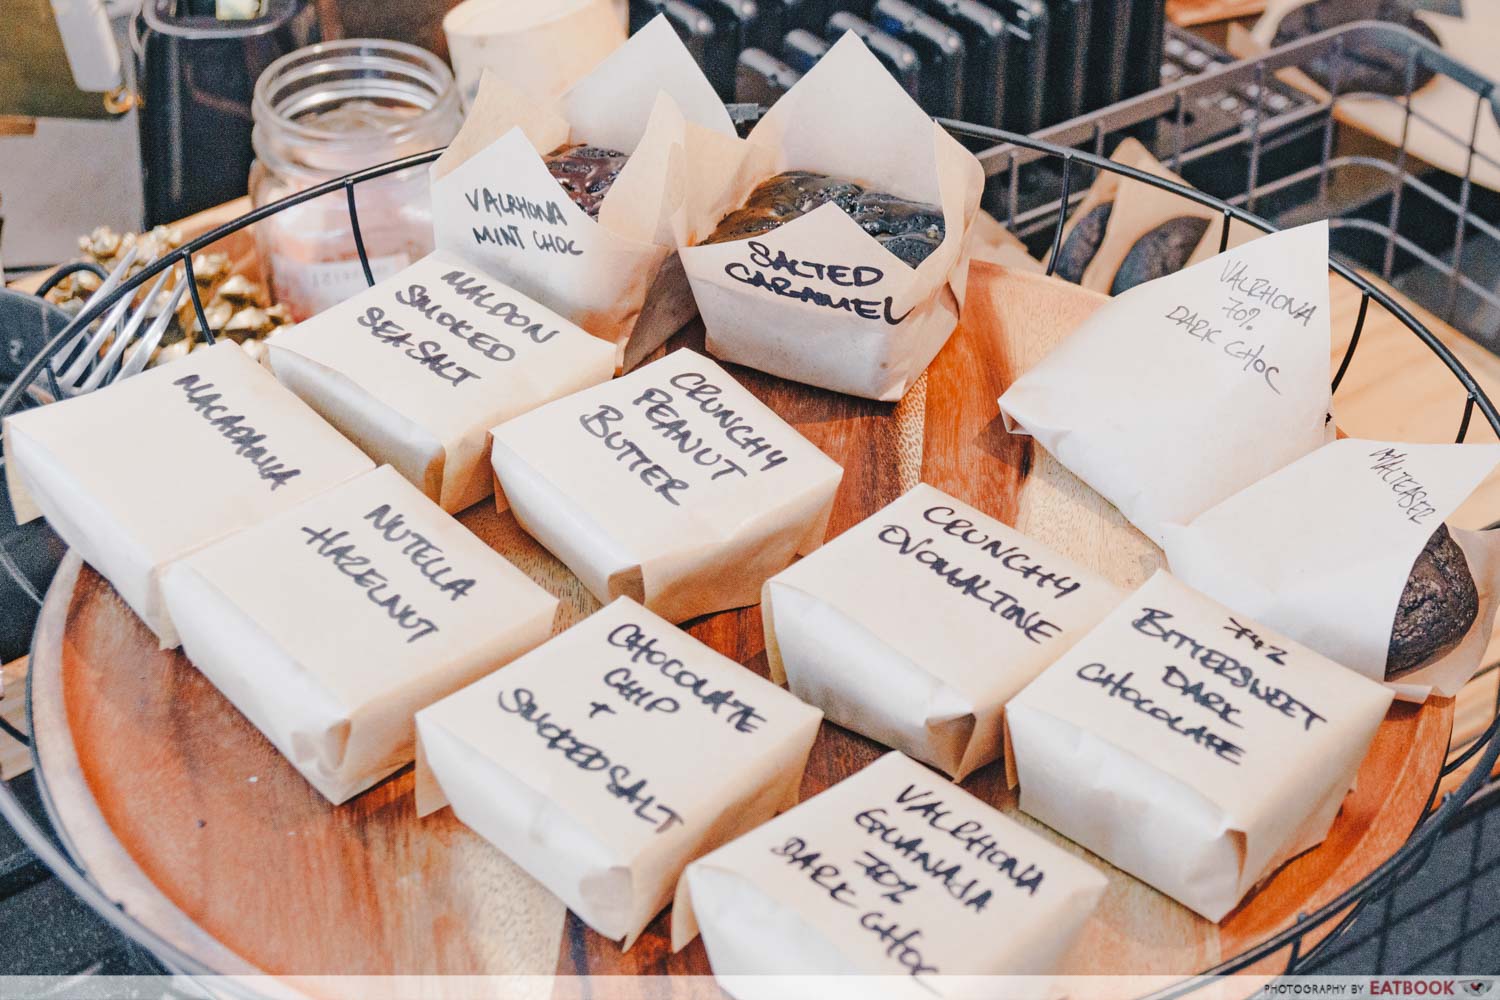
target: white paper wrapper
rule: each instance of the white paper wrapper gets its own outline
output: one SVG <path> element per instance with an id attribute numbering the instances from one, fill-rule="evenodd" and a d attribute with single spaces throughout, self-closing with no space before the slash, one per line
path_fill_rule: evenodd
<path id="1" fill-rule="evenodd" d="M 226 341 L 95 392 L 6 418 L 3 431 L 7 481 L 19 524 L 44 514 L 52 528 L 112 585 L 167 649 L 179 642 L 160 592 L 159 575 L 165 565 L 212 541 L 268 518 L 374 467 L 369 459 L 231 342 Z"/>
<path id="2" fill-rule="evenodd" d="M 1331 440 L 1329 373 L 1330 345 L 1326 223 L 1321 222 L 1269 235 L 1177 273 L 1133 288 L 1100 308 L 1051 353 L 1012 384 L 999 401 L 1007 429 L 1032 436 L 1072 472 L 1116 506 L 1142 532 L 1160 545 L 1167 525 L 1184 524 L 1218 502 Z"/>
<path id="3" fill-rule="evenodd" d="M 952 996 L 942 977 L 1048 974 L 1069 947 L 1105 891 L 1106 878 L 1094 868 L 899 753 L 890 753 L 865 769 L 690 865 L 678 888 L 672 924 L 674 948 L 681 948 L 701 931 L 715 976 L 737 1000 L 780 997 L 775 976 L 802 975 L 882 976 L 880 996 Z"/>
<path id="4" fill-rule="evenodd" d="M 413 713 L 511 661 L 549 637 L 558 601 L 427 499 L 389 466 L 383 466 L 170 565 L 163 578 L 163 591 L 189 658 L 325 798 L 338 805 L 414 759 Z"/>
<path id="5" fill-rule="evenodd" d="M 550 102 L 487 76 L 459 135 L 432 167 L 433 222 L 437 248 L 457 252 L 616 347 L 618 368 L 631 368 L 693 317 L 697 310 L 675 254 L 677 244 L 717 221 L 728 208 L 721 193 L 732 181 L 739 141 L 722 102 L 664 18 L 657 17 L 558 100 Z M 542 158 L 563 145 L 585 143 L 632 154 L 601 204 L 597 222 L 576 205 L 552 176 Z"/>
<path id="6" fill-rule="evenodd" d="M 620 599 L 503 669 L 418 714 L 417 808 L 422 816 L 451 803 L 457 816 L 563 900 L 589 927 L 628 946 L 670 900 L 684 865 L 795 803 L 808 753 L 819 726 L 820 713 L 627 599 Z"/>
<path id="7" fill-rule="evenodd" d="M 626 40 L 625 29 L 610 0 L 552 0 L 544 5 L 530 0 L 464 0 L 446 14 L 442 22 L 459 91 L 466 106 L 473 103 L 483 71 L 492 72 L 512 86 L 548 99 L 561 94 Z"/>
<path id="8" fill-rule="evenodd" d="M 672 622 L 758 602 L 764 580 L 822 544 L 842 469 L 714 363 L 691 350 L 679 350 L 624 377 L 557 401 L 493 428 L 493 467 L 501 489 L 496 502 L 509 504 L 521 526 L 559 558 L 601 602 L 628 595 Z"/>
<path id="9" fill-rule="evenodd" d="M 491 495 L 494 483 L 488 460 L 489 428 L 544 403 L 610 379 L 614 370 L 614 349 L 538 303 L 510 289 L 453 254 L 439 251 L 349 300 L 276 336 L 269 345 L 270 365 L 277 378 L 376 460 L 391 464 L 446 511 L 459 511 Z"/>
<path id="10" fill-rule="evenodd" d="M 853 180 L 874 190 L 941 207 L 946 238 L 915 270 L 892 254 L 832 203 L 754 239 L 682 248 L 680 253 L 707 329 L 707 348 L 714 356 L 798 381 L 873 399 L 898 400 L 939 351 L 956 326 L 966 272 L 957 268 L 978 209 L 984 178 L 979 161 L 925 114 L 856 36 L 846 34 L 755 126 L 744 145 L 744 163 L 732 192 L 732 207 L 739 207 L 761 181 L 790 170 L 805 170 Z"/>
<path id="11" fill-rule="evenodd" d="M 1205 917 L 1218 922 L 1279 865 L 1323 840 L 1392 701 L 1392 692 L 1188 588 L 1161 570 L 1011 702 L 1006 709 L 1007 763 L 1023 811 Z"/>
<path id="12" fill-rule="evenodd" d="M 1006 525 L 924 483 L 767 582 L 761 606 L 772 676 L 801 699 L 822 709 L 828 719 L 960 778 L 1000 756 L 1004 704 L 1119 603 L 1123 591 Z"/>
<path id="13" fill-rule="evenodd" d="M 1164 546 L 1173 572 L 1187 584 L 1374 680 L 1384 681 L 1393 620 L 1413 565 L 1429 538 L 1500 462 L 1500 446 L 1411 444 L 1345 439 L 1329 444 L 1208 510 L 1187 526 L 1169 529 Z M 1493 627 L 1500 582 L 1500 533 L 1449 529 L 1465 553 L 1480 596 L 1479 615 L 1458 647 L 1392 683 L 1399 698 L 1420 701 L 1432 693 L 1455 696 L 1478 668 Z"/>

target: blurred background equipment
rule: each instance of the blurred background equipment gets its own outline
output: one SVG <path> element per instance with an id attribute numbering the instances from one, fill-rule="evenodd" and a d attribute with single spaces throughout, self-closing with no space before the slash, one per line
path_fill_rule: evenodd
<path id="1" fill-rule="evenodd" d="M 141 105 L 140 124 L 144 187 L 145 225 L 152 226 L 184 217 L 244 194 L 251 161 L 252 94 L 258 77 L 276 58 L 318 39 L 317 9 L 306 0 L 145 0 L 132 32 Z"/>
<path id="2" fill-rule="evenodd" d="M 658 13 L 666 15 L 725 100 L 760 104 L 784 91 L 787 73 L 806 74 L 821 53 L 809 38 L 831 43 L 849 31 L 855 32 L 930 114 L 1025 133 L 1066 121 L 1160 86 L 1165 64 L 1166 0 L 629 0 L 631 31 L 637 30 Z"/>
<path id="3" fill-rule="evenodd" d="M 0 255 L 11 269 L 54 263 L 72 255 L 74 235 L 102 222 L 133 228 L 138 227 L 142 201 L 133 97 L 120 41 L 126 18 L 113 15 L 101 0 L 5 0 L 0 9 L 6 41 L 0 48 L 0 194 L 4 201 L 6 218 Z"/>

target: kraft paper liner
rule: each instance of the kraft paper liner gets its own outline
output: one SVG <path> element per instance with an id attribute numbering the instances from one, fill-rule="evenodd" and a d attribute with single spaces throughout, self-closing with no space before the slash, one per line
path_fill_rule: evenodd
<path id="1" fill-rule="evenodd" d="M 1391 703 L 1394 693 L 1231 609 L 1223 607 L 1160 570 L 1098 627 L 1010 702 L 1006 711 L 1006 767 L 1023 811 L 1213 922 L 1221 920 L 1280 865 L 1323 840 Z M 1248 668 L 1263 687 L 1287 692 L 1327 720 L 1310 724 L 1297 708 L 1290 716 L 1231 684 L 1190 652 L 1132 627 L 1148 608 L 1173 614 L 1167 623 L 1235 662 L 1211 659 L 1237 678 Z M 1077 674 L 1098 664 L 1113 675 L 1131 674 L 1129 686 L 1191 728 L 1203 725 L 1242 748 L 1235 764 Z M 1218 709 L 1165 682 L 1171 666 L 1233 706 L 1235 726 L 1222 718 Z M 1232 620 L 1251 630 L 1263 647 L 1224 628 Z"/>
<path id="2" fill-rule="evenodd" d="M 509 284 L 615 346 L 617 367 L 622 370 L 654 350 L 694 315 L 695 307 L 684 277 L 666 265 L 680 243 L 719 219 L 720 193 L 731 182 L 738 141 L 724 106 L 667 22 L 659 16 L 559 98 L 550 102 L 486 75 L 460 134 L 431 168 L 435 245 L 474 260 Z M 596 222 L 572 201 L 549 172 L 542 157 L 568 143 L 587 143 L 631 154 L 602 203 Z M 482 196 L 486 190 L 508 207 L 507 196 L 522 198 L 537 209 L 491 210 Z"/>
<path id="3" fill-rule="evenodd" d="M 387 465 L 202 550 L 168 568 L 162 585 L 189 659 L 331 803 L 340 804 L 412 761 L 414 713 L 542 643 L 550 635 L 559 602 L 437 507 Z M 438 630 L 422 635 L 399 626 L 345 570 L 338 571 L 303 530 L 347 532 L 329 545 L 348 545 L 384 578 L 381 585 Z M 404 551 L 411 530 L 439 548 L 450 571 L 440 582 L 473 580 L 466 593 L 440 591 Z M 365 516 L 384 506 L 393 541 Z"/>
<path id="4" fill-rule="evenodd" d="M 629 600 L 622 598 L 523 658 L 418 714 L 418 813 L 425 816 L 450 803 L 458 817 L 556 894 L 590 927 L 627 947 L 671 900 L 685 864 L 795 804 L 807 758 L 820 723 L 821 714 Z M 599 772 L 582 770 L 548 747 L 531 722 L 498 706 L 521 688 L 531 691 L 535 704 L 630 771 L 621 782 L 647 781 L 640 795 L 655 794 L 682 818 L 663 830 L 632 816 L 630 803 L 609 792 Z M 663 651 L 709 682 L 708 689 L 730 688 L 762 717 L 752 732 L 738 732 L 720 715 L 643 660 L 633 665 L 628 651 L 609 645 L 608 636 L 620 626 L 637 624 Z M 623 665 L 656 694 L 677 695 L 678 711 L 651 714 L 614 696 L 602 678 Z M 615 711 L 589 716 L 594 700 L 611 704 Z"/>
<path id="5" fill-rule="evenodd" d="M 1492 101 L 1441 73 L 1412 94 L 1409 126 L 1403 98 L 1340 93 L 1335 115 L 1397 148 L 1403 144 L 1410 155 L 1460 178 L 1468 173 L 1474 183 L 1500 192 L 1500 128 Z M 1494 44 L 1500 33 L 1500 10 L 1482 0 L 1465 3 L 1462 17 L 1450 16 L 1434 10 L 1419 10 L 1414 13 L 1435 33 L 1444 52 L 1482 74 L 1493 78 Z M 1228 46 L 1239 58 L 1252 58 L 1266 53 L 1284 15 L 1308 0 L 1273 0 L 1251 31 L 1231 29 Z M 1318 101 L 1327 102 L 1330 93 L 1305 73 L 1288 68 L 1277 74 Z M 1476 153 L 1471 162 L 1467 140 L 1473 134 Z M 1474 133 L 1476 109 L 1478 113 L 1478 133 Z"/>
<path id="6" fill-rule="evenodd" d="M 467 106 L 474 101 L 482 71 L 494 72 L 513 84 L 548 99 L 561 94 L 627 40 L 624 27 L 609 0 L 556 0 L 548 5 L 517 3 L 513 0 L 467 0 L 448 11 L 443 20 L 443 29 L 461 98 Z"/>
<path id="7" fill-rule="evenodd" d="M 547 405 L 492 429 L 492 463 L 500 488 L 496 505 L 510 508 L 523 528 L 559 558 L 601 602 L 628 595 L 672 622 L 758 602 L 764 580 L 822 544 L 842 469 L 710 360 L 689 350 L 678 350 L 625 376 Z M 739 415 L 787 459 L 769 470 L 745 452 L 669 379 L 695 373 L 724 390 L 716 400 Z M 691 484 L 672 506 L 580 422 L 603 405 L 614 406 L 624 416 L 612 426 L 673 475 Z M 690 437 L 745 467 L 749 475 L 728 474 L 710 478 L 723 467 L 700 468 L 646 418 L 646 407 L 632 403 L 651 388 L 669 393 Z"/>
<path id="8" fill-rule="evenodd" d="M 908 758 L 893 752 L 784 814 L 692 863 L 679 883 L 672 918 L 672 946 L 678 951 L 701 932 L 715 976 L 737 1000 L 780 996 L 787 976 L 879 976 L 880 996 L 969 996 L 979 984 L 962 977 L 1051 974 L 1106 891 L 1106 878 L 1093 867 Z M 1033 894 L 946 832 L 960 823 L 973 823 L 1016 863 L 1016 875 L 1041 873 Z M 868 914 L 879 912 L 881 924 L 898 923 L 920 955 L 905 956 L 939 971 L 912 976 L 902 959 L 862 924 Z M 928 851 L 932 867 L 960 865 L 951 885 L 977 880 L 969 901 L 987 890 L 992 894 L 980 908 L 966 906 L 912 854 Z M 922 838 L 907 856 L 859 824 L 855 817 L 872 809 L 902 836 Z M 773 852 L 788 849 L 819 855 L 815 862 L 838 870 L 815 884 L 808 871 Z M 860 867 L 867 854 L 877 856 L 908 889 L 876 884 Z M 902 804 L 903 795 L 911 805 L 938 801 L 947 812 L 937 828 Z M 846 883 L 841 902 L 830 897 L 829 887 Z M 898 891 L 898 903 L 884 894 Z"/>
<path id="9" fill-rule="evenodd" d="M 614 353 L 610 346 L 451 253 L 437 251 L 391 278 L 275 337 L 269 345 L 270 365 L 277 378 L 378 461 L 390 463 L 448 512 L 460 511 L 492 495 L 493 484 L 489 461 L 489 427 L 534 407 L 609 379 L 614 372 Z M 485 286 L 493 306 L 508 303 L 540 329 L 541 344 L 517 327 L 465 300 L 442 276 L 458 272 L 475 287 Z M 446 314 L 514 352 L 511 358 L 499 361 L 471 348 L 438 319 Z M 454 385 L 424 369 L 410 352 L 424 344 L 466 372 Z M 365 317 L 370 308 L 383 309 L 383 319 L 410 333 L 413 347 L 395 347 L 376 338 Z M 428 300 L 441 311 L 430 320 L 411 305 L 415 285 L 425 286 Z"/>
<path id="10" fill-rule="evenodd" d="M 768 581 L 763 589 L 762 612 L 771 677 L 801 699 L 822 709 L 829 720 L 907 754 L 959 780 L 1001 755 L 1001 718 L 1005 703 L 1119 603 L 1124 592 L 1013 528 L 928 485 L 922 484 Z M 941 556 L 960 582 L 983 576 L 979 594 L 992 600 L 999 591 L 1013 596 L 1014 603 L 1054 625 L 1035 642 L 1013 624 L 886 539 L 890 525 L 902 529 L 913 550 Z M 1006 551 L 1019 550 L 1027 560 L 1078 585 L 1065 596 L 1033 584 L 981 549 L 984 542 L 965 544 L 925 518 L 930 509 L 949 520 L 962 519 Z"/>
<path id="11" fill-rule="evenodd" d="M 757 124 L 741 147 L 743 160 L 736 182 L 728 188 L 730 210 L 741 206 L 759 183 L 788 170 L 808 170 L 853 180 L 874 190 L 941 207 L 945 222 L 945 239 L 915 270 L 897 258 L 832 203 L 758 237 L 726 243 L 684 246 L 679 251 L 707 330 L 707 349 L 716 357 L 824 388 L 880 400 L 898 400 L 941 348 L 955 328 L 967 270 L 960 267 L 983 188 L 983 170 L 973 155 L 922 112 L 856 36 L 846 34 Z M 791 275 L 754 259 L 763 256 L 751 245 L 764 246 L 770 259 L 781 253 L 791 260 L 874 268 L 881 275 L 858 288 L 823 278 Z M 744 282 L 755 273 L 786 278 L 833 299 L 858 298 L 873 302 L 877 318 L 790 298 Z"/>
<path id="12" fill-rule="evenodd" d="M 1169 529 L 1164 547 L 1174 573 L 1191 586 L 1267 624 L 1371 679 L 1383 682 L 1393 619 L 1413 565 L 1431 534 L 1450 517 L 1500 461 L 1500 446 L 1411 444 L 1345 439 L 1333 442 L 1224 501 L 1186 526 Z M 1431 694 L 1454 697 L 1480 667 L 1500 599 L 1500 533 L 1449 530 L 1465 554 L 1479 594 L 1479 615 L 1458 647 L 1390 683 L 1398 699 L 1422 702 Z M 1388 450 L 1401 458 L 1389 476 L 1408 475 L 1421 493 L 1419 520 L 1374 466 L 1389 462 Z"/>
<path id="13" fill-rule="evenodd" d="M 92 393 L 7 417 L 3 428 L 7 483 L 19 524 L 44 515 L 54 530 L 111 584 L 166 648 L 178 646 L 178 637 L 160 590 L 160 574 L 166 565 L 227 534 L 256 523 L 373 468 L 373 463 L 236 345 L 227 341 Z M 258 446 L 294 475 L 279 483 L 265 478 L 248 453 L 208 420 L 238 416 L 264 438 Z M 218 394 L 227 412 L 200 413 L 187 397 L 190 388 L 208 405 L 207 395 Z M 172 384 L 192 374 L 215 387 L 210 392 Z"/>
<path id="14" fill-rule="evenodd" d="M 1006 391 L 998 403 L 1008 431 L 1032 436 L 1067 468 L 1117 507 L 1142 533 L 1160 545 L 1168 524 L 1184 524 L 1221 501 L 1333 439 L 1329 374 L 1330 341 L 1326 222 L 1319 222 L 1263 237 L 1177 273 L 1140 285 L 1104 304 Z M 1278 289 L 1291 298 L 1284 309 L 1245 294 L 1242 287 Z"/>
<path id="15" fill-rule="evenodd" d="M 956 268 L 956 273 L 964 275 L 966 290 L 970 264 L 976 260 L 1001 265 L 1017 271 L 1040 273 L 1044 270 L 1044 264 L 1032 256 L 1023 242 L 1003 224 L 988 212 L 980 210 L 976 215 L 964 253 Z"/>

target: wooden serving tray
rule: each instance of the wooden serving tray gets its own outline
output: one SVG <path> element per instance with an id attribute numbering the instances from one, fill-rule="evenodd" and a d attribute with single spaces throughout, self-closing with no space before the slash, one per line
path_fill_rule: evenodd
<path id="1" fill-rule="evenodd" d="M 667 915 L 660 916 L 629 952 L 595 935 L 504 857 L 444 812 L 417 820 L 409 768 L 341 807 L 330 807 L 178 652 L 164 652 L 103 579 L 72 556 L 48 594 L 33 653 L 33 708 L 42 773 L 68 846 L 108 893 L 161 937 L 214 969 L 290 976 L 409 973 L 522 974 L 708 974 L 702 943 L 670 953 Z M 898 405 L 870 403 L 736 368 L 735 376 L 846 469 L 829 534 L 839 534 L 922 480 L 951 492 L 1128 587 L 1136 586 L 1163 562 L 1160 552 L 1032 441 L 1005 434 L 995 401 L 1005 387 L 1104 299 L 1060 281 L 978 264 L 961 327 L 925 375 Z M 1333 899 L 1392 855 L 1422 815 L 1442 764 L 1454 718 L 1451 699 L 1393 706 L 1327 841 L 1289 864 L 1221 924 L 1214 925 L 1096 858 L 1088 859 L 1110 876 L 1110 887 L 1064 972 L 1194 975 L 1240 953 Z M 570 574 L 505 515 L 482 504 L 460 520 L 563 601 L 561 629 L 599 606 Z M 866 765 L 884 751 L 877 744 L 825 722 L 801 788 L 804 799 Z M 764 676 L 767 672 L 759 609 L 747 608 L 691 622 L 690 633 Z M 1060 838 L 1018 813 L 998 763 L 966 779 L 964 787 L 1059 842 Z M 701 346 L 701 331 L 689 328 L 668 346 Z M 1259 966 L 1262 973 L 1285 966 L 1284 952 Z"/>

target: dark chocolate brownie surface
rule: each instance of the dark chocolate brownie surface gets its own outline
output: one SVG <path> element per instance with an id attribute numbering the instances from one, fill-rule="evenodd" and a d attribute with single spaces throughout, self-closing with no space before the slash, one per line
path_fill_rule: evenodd
<path id="1" fill-rule="evenodd" d="M 927 258 L 943 240 L 945 227 L 941 208 L 865 188 L 852 181 L 806 171 L 790 171 L 771 178 L 756 187 L 742 207 L 728 214 L 702 243 L 711 244 L 750 238 L 768 232 L 830 202 L 835 203 L 860 226 L 906 264 L 915 267 Z"/>
<path id="2" fill-rule="evenodd" d="M 1477 588 L 1462 551 L 1445 526 L 1440 526 L 1429 539 L 1414 564 L 1400 599 L 1390 638 L 1385 678 L 1392 679 L 1416 669 L 1458 645 L 1471 627 L 1478 614 Z"/>

